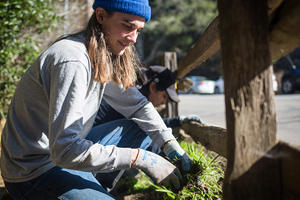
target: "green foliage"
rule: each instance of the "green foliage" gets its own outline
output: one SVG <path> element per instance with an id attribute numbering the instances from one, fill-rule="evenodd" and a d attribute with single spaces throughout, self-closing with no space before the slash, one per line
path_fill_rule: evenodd
<path id="1" fill-rule="evenodd" d="M 165 187 L 156 186 L 156 191 L 168 194 L 166 199 L 180 200 L 185 199 L 202 199 L 200 200 L 213 199 L 211 200 L 221 199 L 222 190 L 222 186 L 220 182 L 224 176 L 224 172 L 220 166 L 220 164 L 218 160 L 218 156 L 213 156 L 210 154 L 204 152 L 204 146 L 200 150 L 198 145 L 194 143 L 181 142 L 180 145 L 185 150 L 192 160 L 194 164 L 198 169 L 194 172 L 192 172 L 185 174 L 186 181 L 186 185 L 179 191 L 175 192 L 172 190 Z"/>
<path id="2" fill-rule="evenodd" d="M 212 0 L 187 0 L 183 1 L 179 0 L 166 1 L 162 0 L 154 0 L 150 2 L 152 10 L 152 18 L 150 22 L 146 27 L 145 32 L 149 31 L 153 34 L 159 34 L 164 33 L 165 36 L 172 35 L 176 35 L 193 31 L 199 32 L 203 31 L 209 23 L 217 14 L 216 1 Z"/>
<path id="3" fill-rule="evenodd" d="M 132 176 L 127 176 L 121 179 L 118 183 L 114 189 L 115 191 L 119 192 L 123 190 L 126 190 L 126 193 L 130 194 L 134 193 L 143 192 L 150 189 L 152 187 L 152 183 L 150 178 L 142 172 L 141 171 L 138 175 L 138 180 L 136 177 Z M 126 188 L 123 187 L 126 185 Z"/>
<path id="4" fill-rule="evenodd" d="M 170 51 L 176 51 L 179 56 L 188 50 L 199 37 L 208 25 L 217 15 L 217 5 L 216 0 L 174 0 L 170 1 L 160 0 L 152 0 L 150 3 L 152 10 L 152 19 L 145 27 L 143 32 L 145 55 L 146 55 L 144 61 L 148 62 L 148 64 L 161 64 L 159 58 L 159 52 Z M 155 52 L 155 56 L 151 57 L 153 49 Z"/>
<path id="5" fill-rule="evenodd" d="M 137 182 L 133 185 L 133 187 L 132 191 L 142 191 L 149 188 L 149 186 L 150 188 L 152 184 L 150 178 L 146 175 L 143 173 L 141 173 L 139 178 Z"/>
<path id="6" fill-rule="evenodd" d="M 51 0 L 5 0 L 0 2 L 0 64 L 0 119 L 4 118 L 7 112 L 9 103 L 14 92 L 17 83 L 24 72 L 39 54 L 41 44 L 38 44 L 33 37 L 45 31 L 49 31 L 56 23 L 59 18 L 55 14 L 51 5 Z"/>
<path id="7" fill-rule="evenodd" d="M 146 197 L 151 196 L 147 199 L 158 199 L 155 197 L 159 196 L 161 200 L 162 199 L 167 200 L 171 199 L 174 200 L 182 200 L 186 199 L 191 200 L 204 200 L 209 199 L 214 200 L 221 199 L 222 189 L 222 181 L 224 176 L 224 172 L 221 166 L 219 156 L 213 156 L 212 154 L 205 152 L 204 147 L 200 148 L 197 144 L 193 143 L 189 143 L 182 141 L 184 142 L 180 142 L 181 147 L 185 150 L 192 160 L 194 168 L 189 173 L 183 174 L 184 178 L 182 181 L 182 188 L 178 191 L 176 191 L 172 188 L 167 188 L 163 186 L 154 185 L 149 178 L 144 175 L 140 176 L 137 180 L 132 177 L 129 180 L 128 178 L 122 183 L 123 187 L 126 183 L 126 188 L 123 189 L 127 191 L 131 194 L 138 193 L 143 193 Z M 162 193 L 162 195 L 158 195 L 157 193 Z"/>

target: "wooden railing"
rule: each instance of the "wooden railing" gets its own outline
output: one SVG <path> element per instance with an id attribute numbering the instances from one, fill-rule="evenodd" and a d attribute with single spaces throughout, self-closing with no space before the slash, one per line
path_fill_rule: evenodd
<path id="1" fill-rule="evenodd" d="M 228 160 L 223 190 L 225 199 L 283 199 L 292 198 L 296 199 L 300 197 L 300 193 L 298 181 L 300 177 L 300 163 L 299 159 L 300 151 L 299 147 L 294 147 L 277 140 L 276 133 L 276 115 L 273 90 L 271 88 L 271 76 L 272 70 L 270 66 L 273 61 L 287 54 L 300 45 L 300 0 L 218 0 L 219 16 L 210 24 L 194 46 L 181 61 L 178 66 L 177 75 L 179 79 L 198 66 L 221 49 L 222 53 L 222 65 L 225 88 L 226 122 L 227 130 L 218 136 L 224 137 L 225 142 L 210 142 L 214 149 L 223 149 Z M 197 135 L 201 131 L 192 131 Z"/>
<path id="2" fill-rule="evenodd" d="M 268 11 L 270 23 L 269 38 L 269 44 L 272 61 L 282 57 L 286 55 L 299 46 L 300 40 L 299 34 L 300 32 L 300 25 L 299 27 L 300 20 L 299 14 L 300 10 L 298 0 L 268 0 Z M 220 50 L 221 46 L 220 44 L 219 29 L 219 16 L 214 19 L 201 36 L 194 46 L 188 53 L 181 61 L 178 66 L 177 74 L 178 78 L 182 78 L 189 72 L 198 66 Z M 276 11 L 280 6 L 280 10 Z"/>

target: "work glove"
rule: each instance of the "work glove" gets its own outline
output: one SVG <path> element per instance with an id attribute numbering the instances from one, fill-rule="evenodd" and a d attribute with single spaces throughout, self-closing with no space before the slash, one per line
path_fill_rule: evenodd
<path id="1" fill-rule="evenodd" d="M 136 160 L 132 166 L 142 170 L 145 174 L 149 176 L 155 184 L 161 184 L 167 186 L 173 186 L 177 189 L 181 188 L 180 187 L 180 179 L 182 179 L 182 176 L 178 168 L 168 161 L 162 157 L 154 153 L 145 150 L 139 149 L 139 152 Z"/>
<path id="2" fill-rule="evenodd" d="M 187 116 L 179 116 L 180 123 L 181 125 L 192 122 L 192 121 L 201 123 L 201 124 L 203 123 L 200 118 L 196 115 L 189 115 Z"/>
<path id="3" fill-rule="evenodd" d="M 174 160 L 179 159 L 181 162 L 182 169 L 185 171 L 189 171 L 190 170 L 190 166 L 192 162 L 192 161 L 186 153 L 180 146 L 178 142 L 174 139 L 167 142 L 163 147 L 163 151 L 170 159 L 174 161 Z"/>

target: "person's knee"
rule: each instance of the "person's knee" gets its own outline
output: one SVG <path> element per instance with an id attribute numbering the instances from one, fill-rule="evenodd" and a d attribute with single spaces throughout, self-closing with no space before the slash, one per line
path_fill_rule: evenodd
<path id="1" fill-rule="evenodd" d="M 98 190 L 86 188 L 84 189 L 73 189 L 65 193 L 58 198 L 64 200 L 70 199 L 87 200 L 87 199 L 92 200 L 100 200 L 98 199 L 105 200 L 114 200 L 114 198 L 107 192 L 103 189 L 104 190 Z"/>

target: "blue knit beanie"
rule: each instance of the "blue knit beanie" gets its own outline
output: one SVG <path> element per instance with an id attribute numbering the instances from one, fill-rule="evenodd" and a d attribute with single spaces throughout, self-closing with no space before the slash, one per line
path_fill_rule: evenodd
<path id="1" fill-rule="evenodd" d="M 93 9 L 95 9 L 98 7 L 104 8 L 104 9 L 112 11 L 122 12 L 139 16 L 140 16 L 146 19 L 144 20 L 147 22 L 150 20 L 151 16 L 151 8 L 149 5 L 149 4 L 148 0 L 95 0 L 93 5 Z"/>

